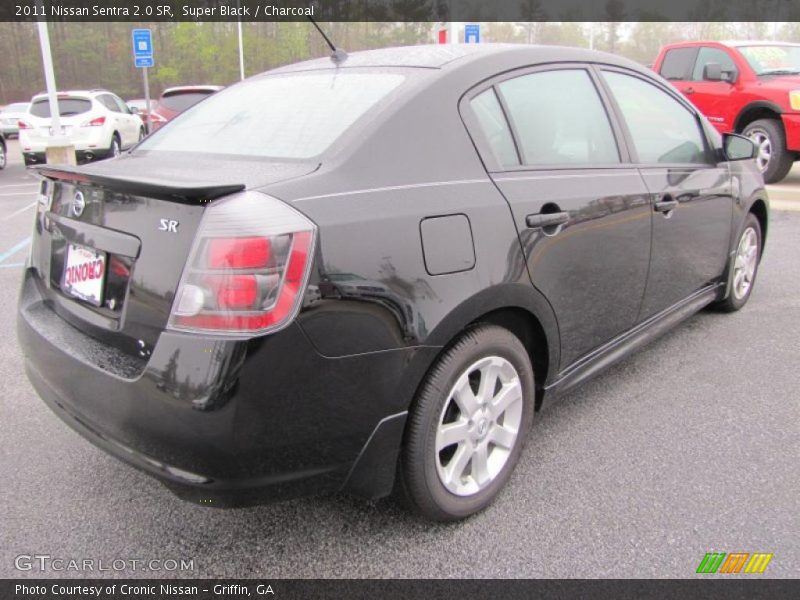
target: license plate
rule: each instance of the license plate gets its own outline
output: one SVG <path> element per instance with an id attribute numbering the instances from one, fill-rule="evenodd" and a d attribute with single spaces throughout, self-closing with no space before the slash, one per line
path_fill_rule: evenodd
<path id="1" fill-rule="evenodd" d="M 98 306 L 102 305 L 106 265 L 106 254 L 89 248 L 68 243 L 67 253 L 61 286 L 64 293 Z"/>
<path id="2" fill-rule="evenodd" d="M 46 127 L 41 129 L 41 132 L 44 137 L 50 137 L 56 135 L 56 131 L 54 127 Z M 62 129 L 63 135 L 67 136 L 72 134 L 72 126 L 62 126 L 61 131 Z"/>

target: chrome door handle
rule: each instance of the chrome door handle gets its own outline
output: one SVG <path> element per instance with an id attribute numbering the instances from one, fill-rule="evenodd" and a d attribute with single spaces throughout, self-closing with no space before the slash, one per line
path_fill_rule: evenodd
<path id="1" fill-rule="evenodd" d="M 566 224 L 569 220 L 569 214 L 566 212 L 558 212 L 556 213 L 535 214 L 526 216 L 526 223 L 529 228 L 542 228 L 560 226 Z"/>
<path id="2" fill-rule="evenodd" d="M 654 211 L 662 213 L 668 213 L 678 207 L 678 201 L 672 198 L 669 194 L 666 194 L 661 197 L 661 200 L 656 201 L 654 204 Z"/>

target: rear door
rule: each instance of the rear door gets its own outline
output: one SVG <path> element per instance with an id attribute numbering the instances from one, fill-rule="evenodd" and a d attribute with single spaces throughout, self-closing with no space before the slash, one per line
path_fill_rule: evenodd
<path id="1" fill-rule="evenodd" d="M 133 145 L 138 141 L 141 122 L 138 116 L 131 114 L 127 106 L 122 99 L 115 95 L 111 94 L 111 97 L 116 107 L 116 111 L 120 120 L 121 126 L 125 130 L 124 137 L 123 146 L 126 147 Z"/>
<path id="2" fill-rule="evenodd" d="M 591 69 L 579 63 L 555 67 L 539 68 L 509 74 L 476 89 L 463 100 L 462 113 L 477 142 L 490 176 L 508 201 L 518 230 L 532 283 L 550 302 L 557 317 L 561 340 L 561 369 L 635 325 L 645 284 L 650 252 L 650 211 L 647 190 L 637 170 L 628 163 L 620 132 L 604 107 L 603 94 Z"/>
<path id="3" fill-rule="evenodd" d="M 653 200 L 652 223 L 652 258 L 641 314 L 642 320 L 675 304 L 719 278 L 725 266 L 731 230 L 733 203 L 730 173 L 726 163 L 717 163 L 716 153 L 696 112 L 680 97 L 654 80 L 629 71 L 609 68 L 602 69 L 602 76 L 625 131 L 632 157 L 637 163 Z"/>

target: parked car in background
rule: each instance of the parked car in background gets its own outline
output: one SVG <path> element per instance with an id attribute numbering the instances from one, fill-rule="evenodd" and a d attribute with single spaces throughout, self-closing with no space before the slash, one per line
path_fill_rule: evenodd
<path id="1" fill-rule="evenodd" d="M 192 85 L 190 86 L 180 86 L 168 88 L 162 93 L 150 114 L 151 118 L 151 132 L 157 129 L 180 113 L 204 99 L 222 89 L 223 86 L 211 85 Z"/>
<path id="2" fill-rule="evenodd" d="M 346 491 L 374 499 L 396 491 L 422 515 L 444 521 L 463 518 L 485 508 L 508 483 L 538 409 L 708 305 L 732 312 L 744 306 L 753 291 L 768 227 L 768 204 L 752 141 L 736 134 L 719 135 L 684 97 L 650 70 L 623 58 L 590 50 L 549 46 L 471 44 L 382 49 L 286 66 L 231 86 L 184 113 L 119 159 L 80 167 L 41 166 L 42 190 L 18 308 L 18 334 L 31 384 L 57 415 L 96 445 L 160 479 L 185 499 L 204 506 L 236 506 L 301 494 Z"/>
<path id="3" fill-rule="evenodd" d="M 672 44 L 664 47 L 655 61 L 654 69 L 668 80 L 698 107 L 720 133 L 736 132 L 753 139 L 758 148 L 757 163 L 767 183 L 774 183 L 784 178 L 800 155 L 800 44 L 757 41 L 695 41 Z"/>
<path id="4" fill-rule="evenodd" d="M 121 151 L 135 145 L 145 134 L 143 123 L 118 96 L 106 90 L 96 90 L 59 92 L 57 98 L 62 125 L 66 139 L 75 146 L 78 161 L 83 162 L 95 159 L 119 156 Z M 21 147 L 26 165 L 45 162 L 45 150 L 53 134 L 49 100 L 45 93 L 33 97 L 29 110 L 19 121 Z"/>
<path id="5" fill-rule="evenodd" d="M 131 99 L 126 101 L 127 106 L 132 110 L 132 112 L 138 115 L 147 130 L 147 125 L 150 119 L 150 114 L 156 104 L 156 100 L 151 99 L 148 106 L 148 101 L 143 98 L 138 98 L 136 99 Z"/>
<path id="6" fill-rule="evenodd" d="M 14 103 L 5 106 L 0 112 L 0 132 L 7 138 L 17 136 L 19 131 L 18 122 L 22 115 L 28 112 L 29 107 L 29 103 L 24 102 Z"/>
<path id="7" fill-rule="evenodd" d="M 4 135 L 1 131 L 0 134 L 0 170 L 4 169 L 7 163 L 7 147 Z"/>

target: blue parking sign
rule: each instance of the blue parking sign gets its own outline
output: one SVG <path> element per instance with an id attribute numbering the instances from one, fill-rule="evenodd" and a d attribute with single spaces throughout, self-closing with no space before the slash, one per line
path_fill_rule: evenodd
<path id="1" fill-rule="evenodd" d="M 466 24 L 464 31 L 464 39 L 465 43 L 480 43 L 480 24 Z"/>
<path id="2" fill-rule="evenodd" d="M 132 32 L 132 37 L 133 53 L 134 59 L 143 58 L 148 58 L 152 61 L 153 52 L 151 32 L 149 29 L 134 29 Z"/>

